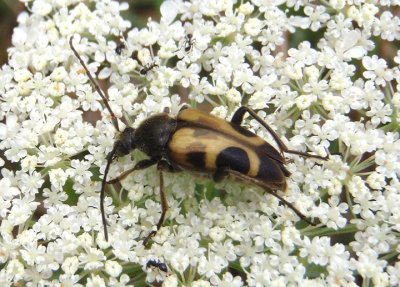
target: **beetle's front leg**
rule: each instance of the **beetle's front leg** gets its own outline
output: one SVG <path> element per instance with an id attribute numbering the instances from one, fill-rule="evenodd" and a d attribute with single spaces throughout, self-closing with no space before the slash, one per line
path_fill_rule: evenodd
<path id="1" fill-rule="evenodd" d="M 105 183 L 109 184 L 113 184 L 118 182 L 124 179 L 131 173 L 134 171 L 138 170 L 145 169 L 157 163 L 157 160 L 155 159 L 146 159 L 144 160 L 138 161 L 134 167 L 125 171 L 115 178 L 110 180 Z"/>
<path id="2" fill-rule="evenodd" d="M 158 222 L 156 230 L 151 231 L 148 236 L 144 239 L 143 244 L 145 246 L 146 246 L 148 241 L 151 237 L 155 236 L 158 231 L 161 227 L 164 221 L 166 213 L 167 212 L 169 207 L 168 204 L 165 193 L 164 186 L 164 182 L 163 171 L 170 172 L 176 172 L 180 170 L 178 170 L 165 160 L 160 160 L 157 165 L 157 169 L 159 170 L 160 180 L 160 190 L 159 188 L 161 204 L 162 212 Z"/>
<path id="3" fill-rule="evenodd" d="M 163 160 L 159 160 L 157 164 L 157 168 L 158 170 L 167 172 L 171 173 L 180 172 L 181 170 L 177 167 L 176 167 L 171 164 L 166 160 L 162 159 Z"/>

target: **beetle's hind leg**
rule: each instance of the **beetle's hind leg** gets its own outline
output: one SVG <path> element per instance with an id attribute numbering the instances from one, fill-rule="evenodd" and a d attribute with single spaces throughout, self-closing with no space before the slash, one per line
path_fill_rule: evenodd
<path id="1" fill-rule="evenodd" d="M 278 146 L 282 154 L 283 153 L 290 153 L 295 154 L 309 158 L 314 158 L 323 160 L 327 160 L 328 156 L 324 157 L 316 155 L 313 155 L 306 152 L 302 152 L 288 149 L 288 148 L 283 142 L 272 128 L 263 120 L 259 117 L 255 111 L 245 106 L 241 106 L 234 114 L 230 122 L 237 125 L 241 125 L 244 116 L 246 112 L 247 112 L 265 128 L 267 129 L 270 134 L 271 134 Z"/>
<path id="2" fill-rule="evenodd" d="M 295 207 L 289 202 L 272 190 L 277 189 L 286 189 L 286 183 L 278 182 L 280 183 L 272 183 L 268 185 L 264 182 L 252 177 L 250 177 L 239 172 L 225 167 L 226 168 L 219 168 L 213 175 L 213 180 L 220 181 L 226 177 L 231 175 L 242 180 L 246 182 L 250 182 L 264 189 L 264 191 L 274 196 L 286 206 L 294 211 L 299 217 L 310 225 L 315 226 L 316 224 L 310 220 Z"/>

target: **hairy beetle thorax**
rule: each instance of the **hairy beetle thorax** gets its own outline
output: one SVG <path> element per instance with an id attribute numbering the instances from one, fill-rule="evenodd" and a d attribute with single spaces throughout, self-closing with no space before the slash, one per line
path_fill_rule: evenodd
<path id="1" fill-rule="evenodd" d="M 140 150 L 145 153 L 151 158 L 159 158 L 163 157 L 167 143 L 174 132 L 177 125 L 176 120 L 165 113 L 160 113 L 162 114 L 157 114 L 143 121 L 135 131 L 135 139 L 136 147 Z"/>

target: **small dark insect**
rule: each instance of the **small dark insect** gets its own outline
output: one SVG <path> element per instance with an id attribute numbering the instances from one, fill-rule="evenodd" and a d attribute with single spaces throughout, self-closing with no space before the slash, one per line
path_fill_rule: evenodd
<path id="1" fill-rule="evenodd" d="M 168 269 L 166 264 L 153 259 L 151 259 L 147 262 L 146 267 L 147 268 L 153 267 L 157 268 L 166 273 L 168 272 Z"/>
<path id="2" fill-rule="evenodd" d="M 192 34 L 187 34 L 183 43 L 183 47 L 178 48 L 175 52 L 177 52 L 183 48 L 186 53 L 187 53 L 191 52 L 196 41 L 195 40 Z"/>
<path id="3" fill-rule="evenodd" d="M 122 51 L 122 50 L 126 48 L 126 46 L 124 42 L 121 42 L 120 45 L 119 43 L 115 49 L 115 52 L 119 55 L 121 55 Z"/>
<path id="4" fill-rule="evenodd" d="M 144 76 L 155 67 L 158 66 L 155 62 L 152 62 L 150 63 L 145 66 L 139 71 L 140 75 Z"/>
<path id="5" fill-rule="evenodd" d="M 111 151 L 106 157 L 107 161 L 100 193 L 100 206 L 105 237 L 108 241 L 107 224 L 104 208 L 104 198 L 106 183 L 113 184 L 127 177 L 130 173 L 156 165 L 159 172 L 160 184 L 160 192 L 162 212 L 156 227 L 144 240 L 142 244 L 146 245 L 148 241 L 162 226 L 168 206 L 164 190 L 164 183 L 163 172 L 193 171 L 212 175 L 213 180 L 217 182 L 229 176 L 254 184 L 264 189 L 268 193 L 274 196 L 291 209 L 303 220 L 312 225 L 316 225 L 309 220 L 289 202 L 274 191 L 285 191 L 287 187 L 287 179 L 291 173 L 285 168 L 286 160 L 283 153 L 289 153 L 325 161 L 328 158 L 289 149 L 267 123 L 260 118 L 255 111 L 242 105 L 234 114 L 230 122 L 224 120 L 202 112 L 196 109 L 186 108 L 181 109 L 176 117 L 172 117 L 165 113 L 156 114 L 146 119 L 135 129 L 128 126 L 121 132 Z M 114 179 L 107 181 L 107 177 L 111 163 L 114 159 L 127 155 L 135 149 L 139 149 L 149 157 L 140 161 Z M 278 151 L 270 144 L 252 132 L 241 126 L 245 113 L 249 114 L 271 134 L 279 149 Z M 70 44 L 72 49 L 84 68 L 111 115 L 115 129 L 119 131 L 118 122 L 107 101 L 106 97 L 90 74 L 85 64 L 73 47 L 71 37 Z"/>
<path id="6" fill-rule="evenodd" d="M 193 48 L 194 43 L 195 45 L 195 39 L 194 39 L 192 34 L 188 34 L 186 37 L 185 41 L 185 45 L 184 47 L 186 53 L 190 52 Z"/>

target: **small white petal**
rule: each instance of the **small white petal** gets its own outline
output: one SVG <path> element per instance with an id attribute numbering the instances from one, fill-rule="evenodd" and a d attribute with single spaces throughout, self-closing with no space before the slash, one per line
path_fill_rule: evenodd
<path id="1" fill-rule="evenodd" d="M 364 56 L 366 55 L 366 51 L 364 47 L 360 46 L 357 46 L 350 49 L 344 53 L 344 56 L 350 58 L 360 59 Z"/>
<path id="2" fill-rule="evenodd" d="M 161 17 L 161 21 L 166 24 L 171 24 L 177 16 L 178 12 L 176 4 L 172 1 L 165 1 L 161 4 L 160 9 Z"/>

